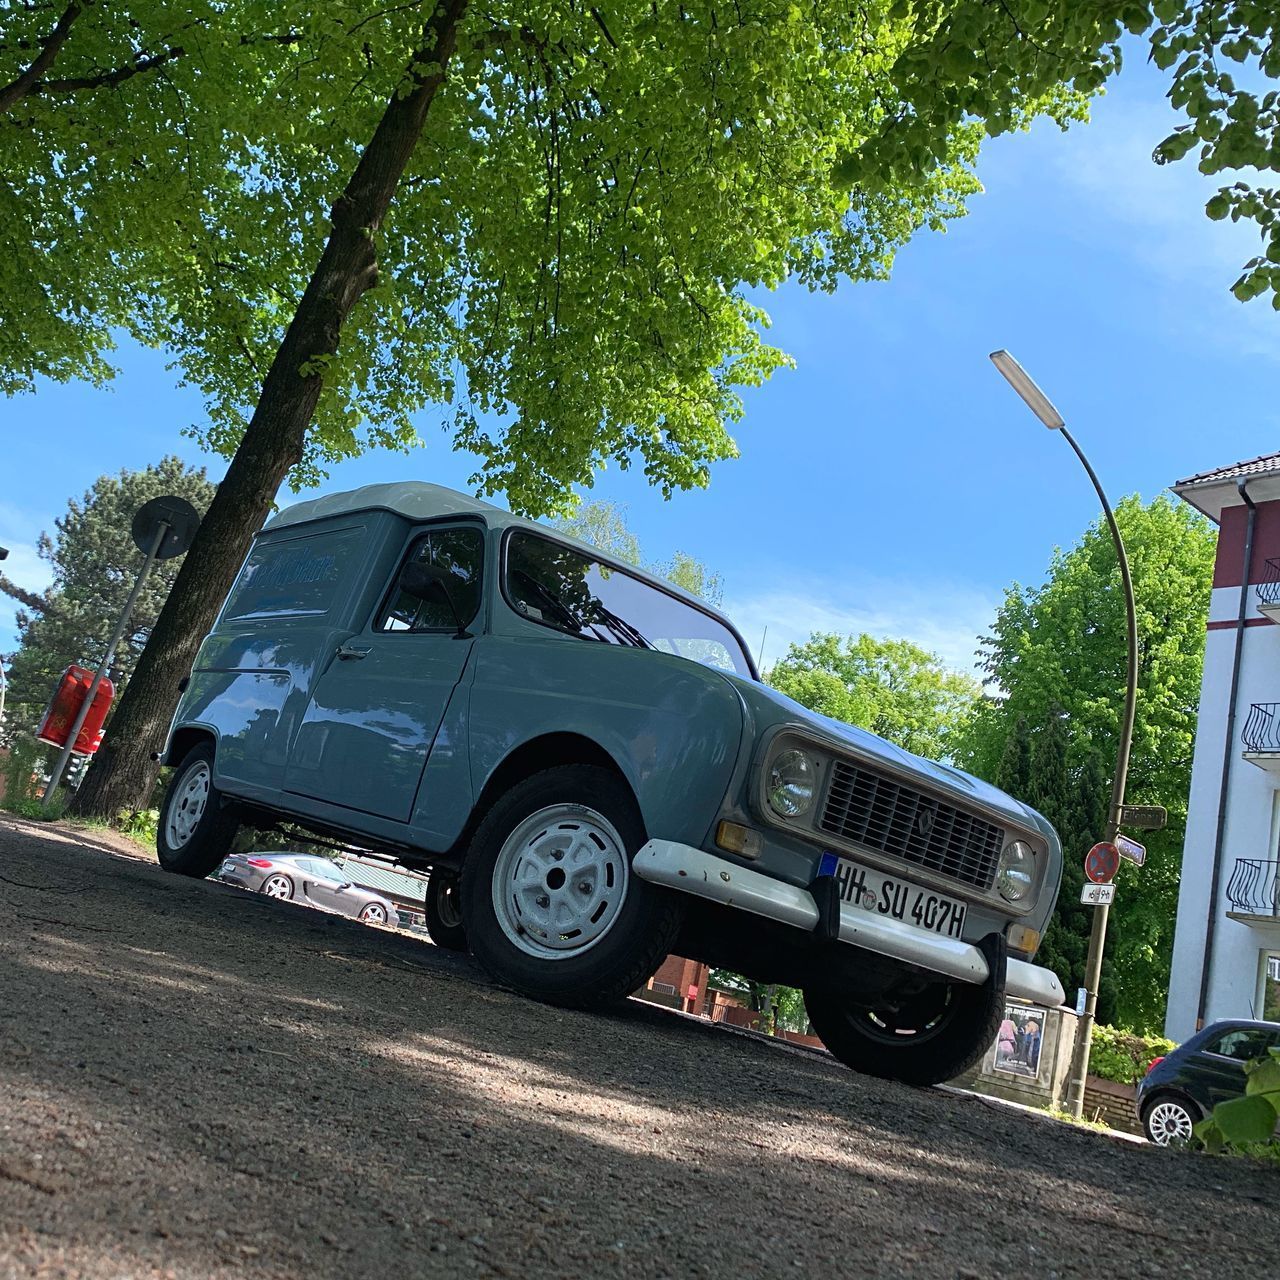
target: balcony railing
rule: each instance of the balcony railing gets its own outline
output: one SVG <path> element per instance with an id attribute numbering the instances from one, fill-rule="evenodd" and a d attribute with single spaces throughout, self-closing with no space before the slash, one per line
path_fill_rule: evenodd
<path id="1" fill-rule="evenodd" d="M 1246 751 L 1253 753 L 1280 752 L 1280 703 L 1253 703 L 1241 735 Z"/>
<path id="2" fill-rule="evenodd" d="M 1263 580 L 1256 584 L 1256 594 L 1259 607 L 1280 607 L 1280 559 L 1266 559 Z"/>
<path id="3" fill-rule="evenodd" d="M 1228 900 L 1233 910 L 1242 914 L 1280 918 L 1280 862 L 1237 858 L 1227 889 Z"/>

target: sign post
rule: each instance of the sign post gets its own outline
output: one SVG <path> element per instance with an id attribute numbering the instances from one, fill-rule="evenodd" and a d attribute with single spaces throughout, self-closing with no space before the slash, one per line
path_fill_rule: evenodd
<path id="1" fill-rule="evenodd" d="M 190 546 L 200 522 L 199 514 L 187 500 L 177 496 L 167 496 L 150 500 L 139 509 L 132 522 L 131 533 L 135 544 L 146 556 L 115 629 L 43 792 L 42 802 L 46 808 L 50 806 L 72 754 L 74 746 L 102 681 L 110 668 L 118 645 L 128 625 L 133 609 L 155 561 L 170 559 L 186 551 Z"/>

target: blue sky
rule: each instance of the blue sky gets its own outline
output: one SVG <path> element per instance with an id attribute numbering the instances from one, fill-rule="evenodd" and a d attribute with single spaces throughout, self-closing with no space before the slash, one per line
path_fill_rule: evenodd
<path id="1" fill-rule="evenodd" d="M 901 253 L 890 283 L 846 287 L 834 298 L 787 288 L 765 300 L 775 322 L 771 337 L 799 363 L 750 396 L 737 433 L 742 459 L 718 466 L 709 489 L 662 500 L 637 471 L 603 473 L 594 495 L 622 502 L 649 558 L 664 559 L 679 548 L 699 557 L 726 579 L 726 605 L 755 649 L 767 624 L 766 665 L 814 628 L 908 636 L 965 668 L 1009 581 L 1039 582 L 1054 546 L 1070 544 L 1097 513 L 1093 493 L 1064 441 L 1039 426 L 988 363 L 989 350 L 1008 347 L 1056 401 L 1114 498 L 1136 490 L 1148 498 L 1182 476 L 1278 448 L 1276 378 L 1280 368 L 1280 315 L 1265 301 L 1239 305 L 1227 290 L 1258 241 L 1251 229 L 1207 221 L 1202 204 L 1214 188 L 1189 161 L 1158 169 L 1150 151 L 1178 120 L 1163 98 L 1165 81 L 1135 53 L 1133 63 L 1094 108 L 1093 121 L 1064 134 L 1050 124 L 988 144 L 978 169 L 986 190 L 944 236 L 923 233 Z M 0 543 L 13 549 L 6 572 L 30 588 L 47 580 L 33 550 L 36 534 L 102 471 L 145 465 L 169 451 L 207 464 L 216 478 L 224 467 L 178 434 L 202 412 L 198 397 L 176 389 L 162 354 L 127 346 L 117 354 L 122 372 L 109 390 L 52 386 L 0 406 Z M 325 490 L 416 477 L 462 488 L 474 464 L 452 451 L 436 417 L 422 416 L 424 447 L 410 455 L 372 454 L 334 469 Z M 13 646 L 12 609 L 0 598 L 0 652 Z"/>

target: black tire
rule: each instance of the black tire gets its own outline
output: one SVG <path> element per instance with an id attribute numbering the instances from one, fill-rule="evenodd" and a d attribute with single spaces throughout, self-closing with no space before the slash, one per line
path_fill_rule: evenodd
<path id="1" fill-rule="evenodd" d="M 275 900 L 290 901 L 294 899 L 296 887 L 292 878 L 281 872 L 273 872 L 266 877 L 256 891 Z M 288 892 L 283 894 L 268 893 L 267 886 L 274 880 L 283 881 L 287 887 Z"/>
<path id="2" fill-rule="evenodd" d="M 877 1010 L 853 1004 L 845 994 L 825 988 L 805 988 L 804 996 L 809 1018 L 817 1035 L 836 1058 L 855 1071 L 918 1086 L 936 1085 L 955 1078 L 979 1061 L 996 1036 L 1004 1008 L 1004 982 L 988 980 L 984 985 L 938 982 L 901 1002 L 895 1010 L 884 1007 Z"/>
<path id="3" fill-rule="evenodd" d="M 212 782 L 214 747 L 206 742 L 193 747 L 175 770 L 166 793 L 157 824 L 157 851 L 159 864 L 167 871 L 196 878 L 206 878 L 220 865 L 229 852 L 239 824 L 232 811 L 224 806 L 221 794 Z M 201 791 L 199 813 L 193 824 L 190 817 L 196 807 L 195 801 Z"/>
<path id="4" fill-rule="evenodd" d="M 1144 1104 L 1141 1117 L 1143 1131 L 1148 1140 L 1156 1145 L 1189 1147 L 1196 1141 L 1191 1129 L 1204 1117 L 1201 1110 L 1193 1101 L 1178 1093 L 1167 1091 L 1156 1094 Z M 1171 1133 L 1172 1113 L 1170 1109 L 1180 1111 L 1185 1118 L 1186 1133 Z"/>
<path id="5" fill-rule="evenodd" d="M 651 977 L 673 945 L 684 914 L 681 898 L 635 876 L 629 863 L 646 839 L 642 820 L 629 789 L 616 775 L 595 766 L 571 765 L 549 769 L 525 779 L 499 798 L 481 822 L 465 859 L 460 882 L 463 924 L 471 952 L 497 982 L 539 1000 L 566 1007 L 601 1008 L 621 1001 Z M 533 852 L 550 848 L 578 823 L 580 846 L 570 846 L 569 871 L 554 884 L 555 865 L 547 874 L 548 892 L 585 911 L 597 901 L 604 905 L 578 929 L 556 932 L 524 927 L 520 915 L 522 895 L 542 892 L 536 877 L 507 893 L 507 881 L 497 890 L 500 861 L 517 869 L 534 867 Z M 521 828 L 535 833 L 543 813 L 560 810 L 541 833 L 524 842 Z M 600 857 L 596 866 L 575 866 L 580 849 Z M 570 898 L 581 887 L 585 900 Z M 552 905 L 552 920 L 560 906 Z"/>
<path id="6" fill-rule="evenodd" d="M 469 949 L 466 932 L 461 913 L 459 879 L 456 874 L 440 870 L 431 871 L 425 894 L 424 911 L 427 929 L 432 941 L 441 948 L 464 953 Z"/>

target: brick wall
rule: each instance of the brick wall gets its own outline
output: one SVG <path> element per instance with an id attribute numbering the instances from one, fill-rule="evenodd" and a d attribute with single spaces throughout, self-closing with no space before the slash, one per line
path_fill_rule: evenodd
<path id="1" fill-rule="evenodd" d="M 1090 1119 L 1100 1119 L 1111 1128 L 1133 1134 L 1142 1134 L 1142 1129 L 1136 1115 L 1134 1102 L 1136 1091 L 1134 1086 L 1115 1083 L 1092 1075 L 1087 1075 L 1083 1107 L 1083 1117 Z"/>

